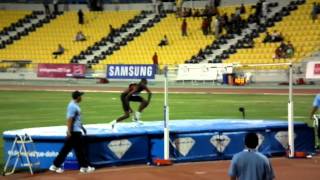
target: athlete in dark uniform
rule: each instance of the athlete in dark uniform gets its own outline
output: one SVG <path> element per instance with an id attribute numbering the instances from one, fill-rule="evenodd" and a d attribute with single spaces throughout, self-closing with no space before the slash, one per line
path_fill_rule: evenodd
<path id="1" fill-rule="evenodd" d="M 140 102 L 139 110 L 135 113 L 134 117 L 134 121 L 139 122 L 140 120 L 140 115 L 143 110 L 149 105 L 151 98 L 152 94 L 148 87 L 147 86 L 147 80 L 145 79 L 140 79 L 142 80 L 138 83 L 139 84 L 135 83 L 130 84 L 128 88 L 124 91 L 122 93 L 120 97 L 121 97 L 122 106 L 124 111 L 124 115 L 123 115 L 117 119 L 111 122 L 112 128 L 114 128 L 115 124 L 124 120 L 130 117 L 130 113 L 132 113 L 133 112 L 130 106 L 130 101 L 135 102 Z M 141 98 L 140 93 L 145 90 L 148 94 L 148 98 L 146 101 L 142 96 Z"/>

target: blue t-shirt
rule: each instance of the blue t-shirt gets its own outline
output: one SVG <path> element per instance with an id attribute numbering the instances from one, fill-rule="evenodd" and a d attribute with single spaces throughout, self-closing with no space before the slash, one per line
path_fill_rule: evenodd
<path id="1" fill-rule="evenodd" d="M 313 104 L 314 107 L 318 107 L 319 109 L 320 105 L 320 94 L 317 94 L 314 99 Z"/>
<path id="2" fill-rule="evenodd" d="M 70 118 L 74 119 L 73 128 L 72 132 L 82 132 L 81 114 L 81 110 L 79 106 L 76 102 L 72 100 L 68 105 L 67 110 L 67 119 L 71 119 Z"/>
<path id="3" fill-rule="evenodd" d="M 238 180 L 271 180 L 275 178 L 274 173 L 271 164 L 266 156 L 254 150 L 245 150 L 233 156 L 229 170 L 228 174 L 233 177 L 237 177 Z"/>

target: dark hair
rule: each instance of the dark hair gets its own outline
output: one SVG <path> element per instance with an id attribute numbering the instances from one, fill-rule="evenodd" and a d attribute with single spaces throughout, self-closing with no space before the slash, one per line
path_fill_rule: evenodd
<path id="1" fill-rule="evenodd" d="M 141 81 L 142 82 L 147 82 L 147 79 L 146 78 L 142 78 Z"/>
<path id="2" fill-rule="evenodd" d="M 251 149 L 255 149 L 257 147 L 259 139 L 258 138 L 257 134 L 255 133 L 248 133 L 245 137 L 245 145 L 249 148 Z"/>

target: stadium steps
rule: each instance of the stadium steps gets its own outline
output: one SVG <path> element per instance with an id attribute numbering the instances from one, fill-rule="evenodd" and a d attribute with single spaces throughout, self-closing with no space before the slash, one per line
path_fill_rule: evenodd
<path id="1" fill-rule="evenodd" d="M 205 58 L 204 58 L 199 57 L 197 53 L 193 56 L 192 56 L 190 60 L 185 61 L 185 63 L 208 63 L 210 62 L 218 56 L 225 50 L 230 48 L 233 44 L 244 37 L 248 34 L 251 33 L 252 29 L 256 28 L 255 24 L 249 23 L 252 15 L 253 15 L 253 5 L 245 5 L 246 10 L 246 14 L 241 14 L 242 19 L 247 20 L 245 27 L 242 29 L 240 34 L 232 34 L 222 33 L 222 35 L 217 39 L 216 39 L 209 45 L 203 50 L 205 54 L 204 53 Z M 226 7 L 219 7 L 220 14 L 224 14 L 225 13 L 230 17 L 235 11 L 238 6 L 230 6 Z"/>
<path id="2" fill-rule="evenodd" d="M 219 39 L 212 44 L 212 45 L 207 47 L 204 51 L 206 52 L 210 52 L 211 53 L 206 53 L 205 58 L 206 59 L 201 59 L 197 57 L 199 61 L 198 62 L 193 60 L 187 61 L 187 63 L 221 63 L 222 61 L 222 57 L 224 56 L 225 52 L 229 51 L 236 46 L 238 42 L 243 40 L 246 37 L 250 36 L 250 35 L 255 33 L 258 28 L 258 26 L 255 21 L 251 21 L 249 20 L 247 28 L 243 29 L 240 35 L 235 34 L 235 35 L 221 37 L 226 40 L 222 41 L 221 39 L 219 43 Z M 270 18 L 276 13 L 283 7 L 287 5 L 287 3 L 283 2 L 282 3 L 278 3 L 278 6 L 276 6 L 270 7 L 271 12 L 269 12 L 268 17 Z M 270 1 L 269 3 L 278 2 L 276 1 Z M 215 48 L 213 47 L 217 46 L 220 48 Z M 251 8 L 251 6 L 246 8 L 247 9 Z M 255 14 L 253 13 L 249 15 L 248 16 Z"/>
<path id="3" fill-rule="evenodd" d="M 156 51 L 158 55 L 158 61 L 161 69 L 165 64 L 171 66 L 175 66 L 182 63 L 193 54 L 199 51 L 200 48 L 203 48 L 211 42 L 215 38 L 212 36 L 204 36 L 202 32 L 199 28 L 202 22 L 200 18 L 187 18 L 188 26 L 188 36 L 186 37 L 181 36 L 181 30 L 182 18 L 177 18 L 174 14 L 168 13 L 166 18 L 165 18 L 158 23 L 133 41 L 129 43 L 120 50 L 108 58 L 101 62 L 103 67 L 107 64 L 153 64 L 152 57 Z M 166 34 L 169 40 L 169 45 L 162 47 L 162 48 L 158 46 L 159 42 L 164 36 Z"/>
<path id="4" fill-rule="evenodd" d="M 128 42 L 132 41 L 139 36 L 149 28 L 161 20 L 161 16 L 158 16 L 147 11 L 142 11 L 140 14 L 131 19 L 125 24 L 124 24 L 118 29 L 116 29 L 115 37 L 111 40 L 107 35 L 94 45 L 89 47 L 78 55 L 74 56 L 71 62 L 74 63 L 87 64 L 89 68 L 93 67 L 96 70 L 100 70 L 104 69 L 103 65 L 96 65 L 102 60 L 110 56 L 116 51 L 120 50 L 122 46 L 126 46 Z M 162 17 L 166 16 L 162 13 Z M 99 48 L 91 48 L 94 46 Z"/>
<path id="5" fill-rule="evenodd" d="M 12 14 L 17 16 L 13 16 L 13 18 L 15 17 L 19 17 L 21 18 L 17 19 L 8 26 L 4 27 L 2 31 L 0 31 L 0 49 L 4 49 L 5 48 L 24 37 L 29 35 L 30 33 L 34 32 L 39 28 L 43 27 L 44 24 L 48 23 L 52 20 L 53 20 L 58 16 L 54 15 L 47 16 L 41 11 L 33 11 L 32 13 L 28 11 L 10 11 L 10 13 L 6 14 L 6 11 L 0 11 L 0 15 L 2 20 L 8 18 L 8 19 L 12 19 Z"/>
<path id="6" fill-rule="evenodd" d="M 306 3 L 298 5 L 296 10 L 290 12 L 290 15 L 282 19 L 282 21 L 276 23 L 274 26 L 268 27 L 268 32 L 275 30 L 282 33 L 284 37 L 285 41 L 291 41 L 295 49 L 295 53 L 293 58 L 281 59 L 275 59 L 273 58 L 275 50 L 281 43 L 263 43 L 264 35 L 258 37 L 254 39 L 255 43 L 255 47 L 250 49 L 238 49 L 236 54 L 231 55 L 231 57 L 225 61 L 230 63 L 235 62 L 245 63 L 249 64 L 254 63 L 261 63 L 265 64 L 272 63 L 283 63 L 287 62 L 300 63 L 302 59 L 303 59 L 319 49 L 318 45 L 320 42 L 319 37 L 318 39 L 319 33 L 316 31 L 320 28 L 319 19 L 313 24 L 310 15 L 313 1 L 307 1 Z M 255 69 L 264 70 L 268 70 L 287 69 L 287 66 L 263 66 Z M 301 23 L 296 23 L 298 21 Z"/>
<path id="7" fill-rule="evenodd" d="M 0 59 L 6 59 L 14 61 L 25 60 L 31 60 L 33 64 L 26 67 L 31 68 L 36 67 L 37 63 L 51 63 L 55 64 L 66 63 L 70 63 L 70 59 L 75 55 L 86 49 L 89 46 L 100 40 L 109 30 L 109 24 L 116 28 L 118 28 L 129 19 L 135 16 L 140 11 L 112 11 L 96 12 L 86 11 L 84 12 L 85 18 L 85 22 L 82 26 L 78 22 L 77 11 L 68 11 L 63 14 L 50 23 L 41 28 L 27 37 L 19 41 L 14 45 L 0 51 Z M 62 44 L 65 49 L 64 54 L 55 59 L 51 53 L 57 49 L 58 44 Z M 83 32 L 87 38 L 87 41 L 75 42 L 74 40 L 77 32 Z"/>

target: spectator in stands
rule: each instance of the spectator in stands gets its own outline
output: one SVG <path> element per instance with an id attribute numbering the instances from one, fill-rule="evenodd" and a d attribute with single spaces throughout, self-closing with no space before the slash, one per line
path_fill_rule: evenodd
<path id="1" fill-rule="evenodd" d="M 205 55 L 201 47 L 197 55 L 199 57 L 201 57 L 201 59 L 205 59 Z"/>
<path id="2" fill-rule="evenodd" d="M 311 13 L 311 18 L 313 21 L 314 23 L 317 18 L 318 12 L 319 14 L 318 8 L 319 10 L 317 3 L 316 5 L 316 1 L 315 3 L 314 1 Z"/>
<path id="3" fill-rule="evenodd" d="M 184 8 L 182 15 L 182 17 L 191 17 L 192 16 L 192 12 L 191 8 Z"/>
<path id="4" fill-rule="evenodd" d="M 279 42 L 283 41 L 284 38 L 283 37 L 281 33 L 275 30 L 274 30 L 272 34 L 271 35 L 271 42 Z"/>
<path id="5" fill-rule="evenodd" d="M 160 44 L 159 42 L 158 46 L 163 47 L 161 46 L 165 46 L 169 44 L 169 42 L 166 35 L 165 34 L 162 40 L 161 38 Z"/>
<path id="6" fill-rule="evenodd" d="M 269 5 L 269 2 L 267 2 L 264 0 L 262 0 L 262 12 L 261 17 L 266 17 L 268 14 L 269 10 L 268 6 L 269 7 L 268 3 Z"/>
<path id="7" fill-rule="evenodd" d="M 158 10 L 157 5 L 158 7 L 157 0 L 152 0 L 153 8 L 154 8 L 153 12 L 156 14 L 160 14 L 156 11 Z"/>
<path id="8" fill-rule="evenodd" d="M 187 24 L 186 19 L 184 19 L 181 26 L 182 36 L 187 36 Z"/>
<path id="9" fill-rule="evenodd" d="M 200 17 L 201 15 L 200 10 L 199 9 L 195 9 L 193 15 L 193 17 Z"/>
<path id="10" fill-rule="evenodd" d="M 202 24 L 201 27 L 202 31 L 205 36 L 207 36 L 209 32 L 209 26 L 208 19 L 207 18 L 203 18 Z"/>
<path id="11" fill-rule="evenodd" d="M 115 33 L 115 28 L 113 28 L 113 27 L 110 23 L 109 25 L 109 35 L 114 35 Z"/>
<path id="12" fill-rule="evenodd" d="M 289 41 L 287 44 L 286 54 L 288 58 L 292 58 L 294 55 L 295 49 L 292 43 Z"/>
<path id="13" fill-rule="evenodd" d="M 54 14 L 58 14 L 59 13 L 59 9 L 58 4 L 59 4 L 59 0 L 53 0 L 54 13 L 53 11 Z"/>
<path id="14" fill-rule="evenodd" d="M 285 52 L 287 48 L 287 44 L 286 43 L 282 41 L 280 44 L 280 48 L 284 50 L 284 52 Z"/>
<path id="15" fill-rule="evenodd" d="M 156 67 L 156 73 L 160 72 L 159 71 L 159 69 L 158 65 L 159 65 L 158 61 L 158 57 L 157 52 L 155 52 L 152 58 L 153 62 L 153 63 Z"/>
<path id="16" fill-rule="evenodd" d="M 218 39 L 220 35 L 221 31 L 220 22 L 220 18 L 222 18 L 218 15 L 216 16 L 214 21 L 212 21 L 212 26 L 211 24 L 213 30 L 214 29 L 215 30 L 215 34 L 214 34 L 216 39 Z"/>
<path id="17" fill-rule="evenodd" d="M 246 9 L 243 3 L 242 3 L 240 7 L 240 12 L 241 14 L 245 14 L 246 13 Z"/>
<path id="18" fill-rule="evenodd" d="M 110 42 L 113 42 L 114 41 L 114 37 L 116 32 L 115 28 L 113 28 L 113 27 L 110 23 L 109 26 L 109 33 L 108 37 L 110 38 Z"/>
<path id="19" fill-rule="evenodd" d="M 252 39 L 248 39 L 246 38 L 243 43 L 243 48 L 253 48 L 254 44 L 253 40 Z"/>
<path id="20" fill-rule="evenodd" d="M 263 1 L 259 0 L 256 5 L 255 8 L 256 8 L 255 15 L 256 20 L 259 21 L 260 16 L 261 18 L 262 10 L 262 2 Z"/>
<path id="21" fill-rule="evenodd" d="M 245 137 L 245 150 L 233 156 L 228 173 L 232 180 L 271 180 L 275 178 L 275 177 L 271 163 L 268 159 L 267 157 L 260 153 L 256 150 L 259 141 L 258 137 L 256 133 L 248 133 Z"/>
<path id="22" fill-rule="evenodd" d="M 183 7 L 184 0 L 175 0 L 176 6 L 176 12 L 178 16 L 179 17 L 183 16 L 183 12 L 182 5 Z"/>
<path id="23" fill-rule="evenodd" d="M 218 8 L 220 6 L 221 2 L 221 0 L 214 0 L 214 7 Z"/>
<path id="24" fill-rule="evenodd" d="M 81 25 L 85 24 L 84 23 L 84 14 L 81 9 L 80 9 L 77 14 L 78 16 L 78 23 Z"/>
<path id="25" fill-rule="evenodd" d="M 228 31 L 229 18 L 228 17 L 226 13 L 224 13 L 221 18 L 220 22 L 221 32 L 223 28 L 227 31 Z"/>
<path id="26" fill-rule="evenodd" d="M 265 43 L 273 41 L 272 40 L 272 38 L 269 32 L 267 30 L 266 35 L 263 41 Z"/>
<path id="27" fill-rule="evenodd" d="M 58 44 L 58 49 L 52 53 L 54 55 L 54 59 L 57 59 L 58 56 L 64 54 L 65 50 L 65 48 L 60 44 Z"/>
<path id="28" fill-rule="evenodd" d="M 80 41 L 86 41 L 86 36 L 82 33 L 84 32 L 80 31 L 76 34 L 75 41 L 79 42 Z"/>
<path id="29" fill-rule="evenodd" d="M 49 0 L 44 0 L 43 3 L 45 11 L 45 13 L 47 16 L 51 14 L 49 4 Z"/>
<path id="30" fill-rule="evenodd" d="M 206 5 L 204 11 L 203 12 L 203 16 L 208 17 L 210 14 L 210 10 L 208 5 Z"/>
<path id="31" fill-rule="evenodd" d="M 240 16 L 241 15 L 241 11 L 240 7 L 236 7 L 235 11 L 235 15 L 238 16 L 239 15 Z"/>
<path id="32" fill-rule="evenodd" d="M 274 57 L 272 58 L 277 59 L 284 58 L 284 51 L 280 46 L 276 48 Z"/>
<path id="33" fill-rule="evenodd" d="M 163 4 L 162 0 L 158 0 L 157 3 L 158 1 L 158 13 L 161 13 L 163 10 Z"/>
<path id="34" fill-rule="evenodd" d="M 207 19 L 208 23 L 207 21 L 208 25 L 207 24 L 208 27 L 208 34 L 211 34 L 212 32 L 211 23 L 212 25 L 212 16 L 208 16 Z"/>

